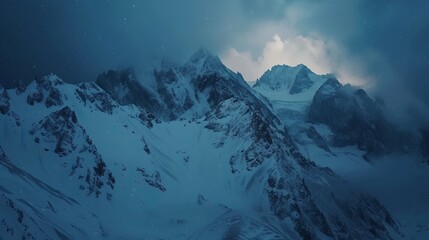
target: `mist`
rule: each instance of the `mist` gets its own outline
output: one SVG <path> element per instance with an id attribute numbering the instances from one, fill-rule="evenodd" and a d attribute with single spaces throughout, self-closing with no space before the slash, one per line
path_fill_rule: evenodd
<path id="1" fill-rule="evenodd" d="M 372 164 L 371 168 L 363 169 L 359 171 L 350 172 L 343 176 L 353 183 L 359 188 L 369 194 L 375 196 L 383 202 L 389 210 L 400 213 L 397 215 L 406 216 L 410 219 L 417 216 L 423 222 L 426 217 L 424 213 L 429 210 L 429 186 L 424 186 L 429 180 L 429 173 L 426 168 L 421 168 L 420 157 L 409 155 L 390 155 L 377 160 Z M 409 222 L 403 222 L 404 225 Z M 415 210 L 420 209 L 420 212 Z"/>

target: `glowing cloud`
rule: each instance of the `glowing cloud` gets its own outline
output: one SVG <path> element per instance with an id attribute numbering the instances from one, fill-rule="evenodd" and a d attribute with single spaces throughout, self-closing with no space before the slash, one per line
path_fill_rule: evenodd
<path id="1" fill-rule="evenodd" d="M 230 49 L 221 56 L 222 61 L 233 70 L 242 73 L 246 80 L 253 81 L 257 79 L 267 70 L 275 65 L 284 64 L 292 66 L 303 64 L 307 66 L 313 71 L 318 74 L 334 73 L 339 77 L 342 82 L 357 85 L 366 85 L 366 81 L 362 78 L 353 74 L 350 68 L 340 61 L 344 56 L 340 49 L 334 42 L 325 40 L 314 36 L 302 36 L 300 35 L 283 39 L 277 33 L 270 41 L 266 42 L 261 54 L 262 55 L 255 58 L 250 52 L 245 51 L 241 52 L 233 48 Z"/>
<path id="2" fill-rule="evenodd" d="M 222 59 L 225 64 L 234 70 L 242 73 L 247 80 L 255 80 L 261 76 L 266 70 L 277 64 L 284 64 L 294 66 L 301 63 L 306 65 L 316 73 L 321 74 L 331 72 L 333 63 L 332 65 L 329 52 L 331 50 L 326 42 L 316 38 L 299 36 L 293 38 L 283 39 L 278 35 L 274 35 L 273 39 L 267 42 L 262 52 L 262 55 L 254 59 L 250 52 L 238 52 L 235 48 L 231 48 L 227 53 L 222 56 Z"/>

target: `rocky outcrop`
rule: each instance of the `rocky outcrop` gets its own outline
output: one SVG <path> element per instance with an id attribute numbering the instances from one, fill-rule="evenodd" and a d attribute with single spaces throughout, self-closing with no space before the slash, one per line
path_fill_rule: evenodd
<path id="1" fill-rule="evenodd" d="M 94 194 L 98 197 L 106 185 L 113 189 L 115 182 L 113 175 L 107 168 L 105 163 L 83 127 L 79 125 L 75 112 L 67 106 L 59 110 L 54 112 L 34 126 L 30 133 L 34 138 L 35 142 L 42 145 L 45 151 L 52 151 L 60 157 L 63 158 L 76 154 L 74 162 L 68 162 L 65 166 L 70 165 L 70 176 L 77 176 L 80 181 L 80 190 L 86 190 L 88 194 Z"/>
<path id="2" fill-rule="evenodd" d="M 37 80 L 30 85 L 27 97 L 27 103 L 30 105 L 34 105 L 41 102 L 45 99 L 45 106 L 49 108 L 53 106 L 62 106 L 63 104 L 62 94 L 57 87 L 59 85 L 63 85 L 64 83 L 61 79 L 54 75 L 50 75 Z M 26 90 L 20 85 L 16 90 L 18 94 L 22 94 Z"/>
<path id="3" fill-rule="evenodd" d="M 9 98 L 7 91 L 7 90 L 0 85 L 0 113 L 3 114 L 7 114 L 5 113 L 9 112 L 10 107 Z"/>
<path id="4" fill-rule="evenodd" d="M 39 85 L 37 85 L 35 90 L 34 90 L 28 94 L 27 99 L 27 103 L 30 105 L 34 105 L 34 104 L 42 102 L 44 96 L 43 95 L 43 91 L 41 86 Z"/>
<path id="5" fill-rule="evenodd" d="M 17 95 L 20 95 L 25 92 L 27 86 L 25 85 L 23 81 L 19 80 L 17 82 L 16 89 L 15 91 Z"/>
<path id="6" fill-rule="evenodd" d="M 116 71 L 112 70 L 105 72 L 98 76 L 98 77 L 95 83 L 105 91 L 117 102 L 122 105 L 134 104 L 144 109 L 147 109 L 152 112 L 156 112 L 160 110 L 160 105 L 155 95 L 142 86 L 136 79 L 136 75 L 133 69 L 129 68 L 125 69 Z"/>
<path id="7" fill-rule="evenodd" d="M 314 127 L 315 126 L 310 126 L 306 131 L 307 136 L 311 139 L 313 140 L 316 145 L 324 150 L 329 153 L 331 153 L 329 146 L 327 142 L 317 131 Z"/>
<path id="8" fill-rule="evenodd" d="M 180 81 L 180 73 L 180 69 L 170 68 L 158 70 L 160 71 L 155 70 L 154 75 L 157 84 L 156 91 L 164 108 L 160 111 L 158 111 L 158 115 L 163 116 L 168 120 L 172 120 L 176 119 L 185 112 L 192 108 L 197 102 L 196 95 L 190 90 L 193 90 L 182 85 Z"/>
<path id="9" fill-rule="evenodd" d="M 109 94 L 108 94 L 97 86 L 97 84 L 93 83 L 81 83 L 75 91 L 76 96 L 84 103 L 84 105 L 103 112 L 110 114 L 112 114 L 117 105 L 112 99 Z"/>
<path id="10" fill-rule="evenodd" d="M 314 97 L 308 112 L 308 117 L 310 121 L 325 124 L 331 128 L 334 133 L 334 146 L 358 145 L 358 148 L 371 154 L 380 154 L 386 152 L 389 146 L 388 137 L 390 124 L 386 121 L 381 110 L 367 94 L 363 89 L 356 89 L 348 85 L 343 86 L 334 78 L 330 78 L 324 83 L 316 93 Z"/>
<path id="11" fill-rule="evenodd" d="M 149 185 L 160 190 L 160 191 L 165 192 L 166 190 L 166 189 L 162 184 L 161 176 L 159 172 L 157 171 L 153 172 L 152 174 L 148 174 L 147 172 L 148 171 L 143 168 L 137 168 L 136 171 L 139 172 L 146 182 Z"/>
<path id="12" fill-rule="evenodd" d="M 353 191 L 338 193 L 333 192 L 318 184 L 316 178 L 298 178 L 284 165 L 279 165 L 277 170 L 284 171 L 284 173 L 273 171 L 267 182 L 267 196 L 271 204 L 271 208 L 278 218 L 286 222 L 289 221 L 293 223 L 294 229 L 297 235 L 291 237 L 298 239 L 359 239 L 391 239 L 391 230 L 399 232 L 399 227 L 390 214 L 377 200 L 371 197 L 354 193 Z M 323 179 L 334 185 L 338 185 L 338 180 L 336 176 L 328 170 L 318 170 L 312 169 L 313 174 L 324 175 Z M 326 194 L 319 194 L 326 190 Z M 330 201 L 329 208 L 326 204 Z"/>
<path id="13" fill-rule="evenodd" d="M 59 106 L 63 105 L 63 102 L 61 98 L 61 94 L 58 89 L 54 88 L 52 88 L 51 90 L 50 88 L 49 94 L 46 99 L 45 104 L 48 108 L 52 106 Z"/>

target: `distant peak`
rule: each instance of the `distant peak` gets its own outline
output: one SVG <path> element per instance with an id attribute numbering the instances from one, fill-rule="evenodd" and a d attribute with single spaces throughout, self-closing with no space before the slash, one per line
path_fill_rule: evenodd
<path id="1" fill-rule="evenodd" d="M 46 83 L 48 82 L 54 85 L 56 85 L 63 84 L 64 82 L 61 78 L 56 75 L 52 73 L 51 74 L 44 76 L 41 78 L 35 78 L 36 82 L 41 83 Z"/>
<path id="2" fill-rule="evenodd" d="M 222 63 L 218 56 L 214 55 L 208 50 L 204 48 L 201 48 L 193 54 L 189 59 L 184 66 L 187 72 L 191 72 L 196 75 L 199 75 L 205 73 L 217 73 L 223 75 L 228 75 L 232 74 L 230 70 Z"/>
<path id="3" fill-rule="evenodd" d="M 282 64 L 280 65 L 274 65 L 271 69 L 271 71 L 286 70 L 302 70 L 311 71 L 307 66 L 303 64 L 299 64 L 295 66 L 285 65 L 286 64 Z"/>
<path id="4" fill-rule="evenodd" d="M 214 55 L 208 50 L 204 48 L 200 48 L 189 58 L 188 63 L 189 64 L 195 64 L 207 62 L 207 61 L 211 63 L 209 64 L 222 64 L 219 58 L 215 55 Z"/>
<path id="5" fill-rule="evenodd" d="M 312 72 L 307 66 L 303 64 L 300 64 L 295 67 L 296 68 L 297 68 L 301 71 Z"/>
<path id="6" fill-rule="evenodd" d="M 198 59 L 205 58 L 214 57 L 214 56 L 208 49 L 204 48 L 199 48 L 191 57 L 190 59 Z"/>
<path id="7" fill-rule="evenodd" d="M 306 66 L 301 64 L 295 66 L 281 65 L 274 65 L 271 69 L 266 71 L 257 82 L 253 87 L 267 89 L 275 91 L 282 91 L 287 90 L 291 94 L 295 94 L 300 93 L 312 87 L 314 83 L 312 79 L 320 77 L 315 74 Z"/>

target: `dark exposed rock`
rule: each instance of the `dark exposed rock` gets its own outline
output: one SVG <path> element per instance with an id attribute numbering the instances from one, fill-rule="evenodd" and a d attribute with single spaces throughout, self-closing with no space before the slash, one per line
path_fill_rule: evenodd
<path id="1" fill-rule="evenodd" d="M 272 144 L 273 142 L 272 138 L 271 136 L 272 132 L 267 122 L 263 120 L 263 118 L 260 114 L 256 113 L 253 113 L 252 116 L 252 126 L 254 130 L 255 136 L 255 140 L 257 141 L 261 141 L 262 139 L 265 143 L 269 144 Z"/>
<path id="2" fill-rule="evenodd" d="M 57 213 L 57 211 L 54 207 L 50 201 L 47 201 L 48 205 L 47 204 L 47 209 L 53 212 L 53 213 Z"/>
<path id="3" fill-rule="evenodd" d="M 165 105 L 164 109 L 161 110 L 161 115 L 165 115 L 169 121 L 170 120 L 177 119 L 180 115 L 189 110 L 194 104 L 194 100 L 191 95 L 189 89 L 174 86 L 180 86 L 181 83 L 178 82 L 178 74 L 174 68 L 167 68 L 154 72 L 155 77 L 157 85 L 157 92 L 159 96 L 162 101 L 162 105 Z"/>
<path id="4" fill-rule="evenodd" d="M 62 157 L 66 156 L 72 152 L 76 149 L 76 145 L 73 140 L 74 136 L 76 132 L 77 119 L 74 111 L 73 111 L 67 106 L 60 110 L 53 113 L 44 119 L 41 124 L 40 124 L 31 130 L 30 133 L 34 135 L 38 132 L 40 132 L 41 136 L 52 138 L 56 146 L 54 152 L 58 154 L 61 158 Z"/>
<path id="5" fill-rule="evenodd" d="M 117 105 L 107 93 L 97 86 L 97 84 L 93 83 L 81 83 L 75 93 L 78 98 L 83 102 L 85 106 L 94 107 L 99 110 L 106 113 L 111 114 L 113 113 L 113 109 L 117 107 Z"/>
<path id="6" fill-rule="evenodd" d="M 207 202 L 207 199 L 203 196 L 205 195 L 199 194 L 198 193 L 197 200 L 197 204 L 200 205 L 201 205 Z"/>
<path id="7" fill-rule="evenodd" d="M 48 108 L 52 106 L 59 106 L 63 105 L 62 97 L 61 94 L 57 88 L 52 88 L 47 98 L 46 99 L 45 104 Z"/>
<path id="8" fill-rule="evenodd" d="M 134 71 L 130 68 L 126 69 L 117 71 L 111 70 L 102 74 L 97 77 L 96 84 L 99 86 L 105 91 L 117 102 L 122 105 L 126 105 L 133 104 L 147 110 L 151 112 L 156 112 L 159 110 L 160 106 L 156 98 L 153 94 L 143 87 L 137 82 L 136 77 Z"/>
<path id="9" fill-rule="evenodd" d="M 167 191 L 166 190 L 166 188 L 162 185 L 161 176 L 158 171 L 154 171 L 152 174 L 148 174 L 146 170 L 143 168 L 137 168 L 136 171 L 140 172 L 140 173 L 144 178 L 147 183 L 151 186 L 158 189 L 163 192 Z"/>
<path id="10" fill-rule="evenodd" d="M 35 105 L 33 104 L 38 103 L 42 102 L 43 98 L 44 98 L 43 93 L 42 87 L 38 85 L 36 88 L 36 90 L 30 93 L 29 94 L 27 97 L 27 103 L 30 105 Z"/>
<path id="11" fill-rule="evenodd" d="M 311 126 L 307 129 L 306 133 L 309 138 L 312 139 L 317 146 L 323 149 L 327 152 L 331 153 L 329 146 L 325 139 L 321 136 L 313 126 Z"/>
<path id="12" fill-rule="evenodd" d="M 49 91 L 50 90 L 54 87 L 64 84 L 64 83 L 61 79 L 56 76 L 52 74 L 51 75 L 45 76 L 40 79 L 36 78 L 36 80 L 37 84 L 41 86 L 45 91 Z"/>
<path id="13" fill-rule="evenodd" d="M 278 195 L 284 188 L 268 190 L 268 197 L 270 200 L 272 209 L 276 215 L 278 217 L 283 220 L 290 219 L 294 224 L 295 229 L 303 239 L 316 239 L 315 233 L 313 229 L 316 228 L 326 236 L 329 237 L 333 237 L 332 229 L 331 229 L 325 216 L 317 207 L 312 198 L 311 194 L 303 180 L 292 183 L 297 186 L 295 186 L 291 193 L 283 194 Z M 284 183 L 285 179 L 279 179 L 279 186 L 281 181 L 283 187 L 284 186 L 289 188 L 292 182 Z"/>
<path id="14" fill-rule="evenodd" d="M 153 121 L 157 121 L 156 120 L 155 116 L 151 113 L 148 113 L 144 111 L 143 111 L 138 115 L 140 116 L 138 116 L 140 120 L 141 120 L 143 124 L 147 126 L 148 128 L 152 128 L 153 126 Z"/>
<path id="15" fill-rule="evenodd" d="M 74 111 L 68 106 L 52 113 L 33 127 L 29 134 L 35 135 L 38 142 L 48 148 L 54 144 L 54 152 L 60 157 L 66 157 L 74 153 L 78 154 L 74 162 L 71 166 L 70 172 L 70 176 L 78 175 L 81 180 L 85 174 L 84 182 L 87 183 L 79 188 L 88 190 L 88 195 L 94 193 L 97 198 L 100 195 L 105 184 L 107 184 L 113 190 L 115 180 L 112 174 L 108 169 L 97 149 L 83 127 L 79 125 L 78 120 Z M 80 139 L 84 139 L 83 143 Z"/>
<path id="16" fill-rule="evenodd" d="M 42 102 L 46 95 L 45 105 L 48 107 L 55 106 L 59 106 L 63 105 L 62 96 L 60 92 L 56 86 L 64 84 L 61 79 L 54 75 L 44 76 L 42 79 L 36 78 L 35 83 L 35 89 L 28 93 L 27 100 L 27 104 L 32 105 Z M 22 86 L 18 86 L 17 90 L 17 94 L 25 91 L 25 89 L 22 89 Z"/>
<path id="17" fill-rule="evenodd" d="M 7 114 L 5 113 L 9 112 L 10 107 L 9 98 L 8 94 L 5 88 L 2 88 L 1 84 L 0 86 L 0 113 L 3 114 Z"/>
<path id="18" fill-rule="evenodd" d="M 143 136 L 141 139 L 141 140 L 144 145 L 143 150 L 144 148 L 144 150 L 147 154 L 151 154 L 150 148 L 149 147 L 145 139 L 144 138 Z"/>
<path id="19" fill-rule="evenodd" d="M 289 92 L 291 94 L 295 94 L 300 93 L 305 90 L 309 88 L 313 85 L 314 82 L 311 80 L 310 79 L 308 75 L 309 69 L 305 67 L 302 67 L 296 76 L 296 79 Z"/>
<path id="20" fill-rule="evenodd" d="M 207 101 L 213 108 L 218 104 L 224 100 L 231 98 L 233 96 L 232 92 L 232 88 L 236 88 L 234 86 L 235 84 L 231 82 L 229 87 L 229 83 L 226 83 L 227 80 L 222 77 L 216 74 L 208 75 L 198 76 L 198 78 L 193 81 L 193 83 L 198 91 L 202 92 L 208 89 L 208 96 Z"/>
<path id="21" fill-rule="evenodd" d="M 353 89 L 350 85 L 343 86 L 334 78 L 330 78 L 324 83 L 316 93 L 311 104 L 308 115 L 310 121 L 321 123 L 328 125 L 334 133 L 334 146 L 357 145 L 358 148 L 371 154 L 380 154 L 386 152 L 388 145 L 388 134 L 390 125 L 385 119 L 381 110 L 369 97 L 363 89 Z"/>
<path id="22" fill-rule="evenodd" d="M 17 95 L 20 95 L 25 92 L 26 89 L 26 85 L 22 82 L 24 81 L 18 80 L 16 88 L 16 90 L 15 90 Z"/>
<path id="23" fill-rule="evenodd" d="M 241 100 L 234 97 L 222 102 L 206 116 L 207 124 L 205 127 L 217 132 L 224 132 L 226 135 L 238 137 L 248 136 L 253 140 L 251 145 L 247 148 L 237 152 L 230 157 L 231 170 L 233 173 L 244 169 L 251 170 L 263 163 L 263 161 L 271 156 L 275 153 L 275 150 L 271 148 L 273 131 L 269 126 L 268 122 L 262 116 L 261 109 L 253 109 L 253 106 L 249 106 Z M 230 119 L 232 111 L 239 118 L 243 121 L 239 123 L 227 121 L 226 124 L 224 119 Z M 246 163 L 243 167 L 241 163 Z"/>
<path id="24" fill-rule="evenodd" d="M 23 239 L 35 239 L 36 236 L 35 236 L 31 233 L 26 221 L 25 220 L 25 216 L 23 210 L 18 207 L 12 199 L 2 194 L 0 197 L 1 204 L 3 204 L 8 207 L 8 214 L 14 214 L 15 216 L 15 222 L 8 222 L 4 219 L 3 218 L 1 224 L 6 227 L 6 232 L 10 235 L 8 236 L 1 236 L 4 237 L 9 237 L 13 239 L 21 235 Z"/>
<path id="25" fill-rule="evenodd" d="M 318 233 L 322 233 L 326 238 L 343 239 L 391 239 L 390 234 L 385 225 L 386 224 L 399 233 L 397 224 L 390 215 L 388 211 L 375 199 L 368 196 L 360 195 L 353 196 L 353 202 L 349 199 L 339 199 L 335 193 L 331 193 L 330 201 L 333 200 L 333 204 L 330 204 L 329 210 L 319 207 L 320 200 L 313 196 L 315 189 L 310 190 L 310 186 L 315 183 L 288 175 L 284 177 L 269 176 L 267 184 L 267 197 L 271 205 L 271 208 L 278 218 L 285 221 L 292 222 L 295 230 L 302 239 L 322 239 Z M 356 230 L 357 228 L 366 229 L 363 231 Z M 326 176 L 334 177 L 331 173 Z M 329 177 L 324 179 L 329 181 Z M 275 187 L 281 185 L 282 187 Z"/>

